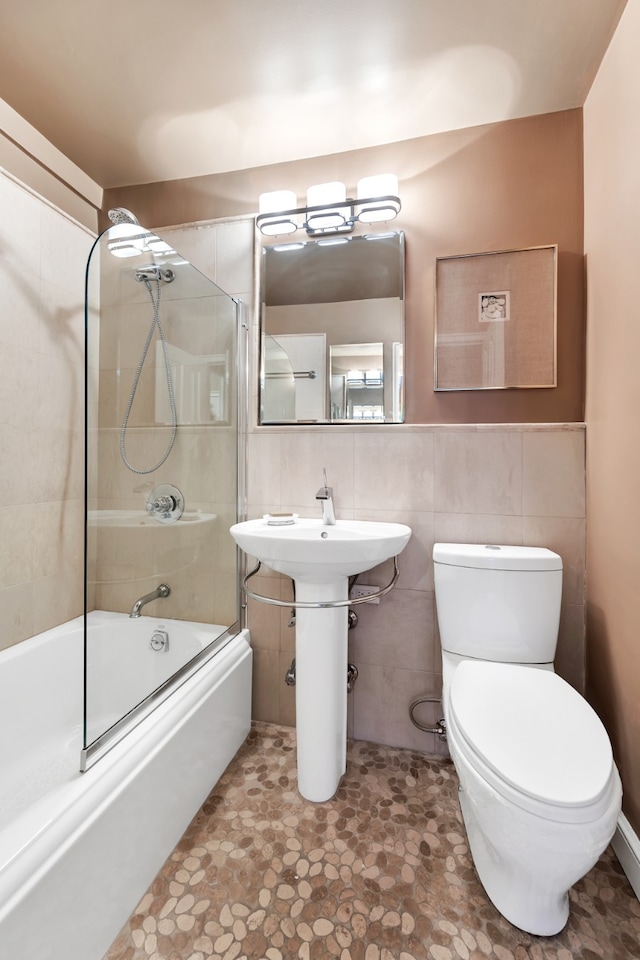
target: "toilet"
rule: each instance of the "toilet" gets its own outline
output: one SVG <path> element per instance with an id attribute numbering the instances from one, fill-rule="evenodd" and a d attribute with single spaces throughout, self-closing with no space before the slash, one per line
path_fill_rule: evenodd
<path id="1" fill-rule="evenodd" d="M 569 919 L 569 888 L 590 870 L 613 837 L 621 807 L 622 790 L 608 735 L 591 706 L 553 670 L 561 605 L 562 559 L 545 548 L 490 545 L 436 543 L 433 550 L 436 605 L 442 651 L 443 705 L 448 747 L 460 781 L 460 803 L 475 868 L 489 898 L 508 921 L 531 934 L 549 936 L 558 933 Z"/>

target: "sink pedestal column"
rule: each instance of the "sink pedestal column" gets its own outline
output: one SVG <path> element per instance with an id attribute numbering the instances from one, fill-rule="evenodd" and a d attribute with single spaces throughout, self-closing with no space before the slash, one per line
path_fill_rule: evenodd
<path id="1" fill-rule="evenodd" d="M 303 798 L 316 802 L 332 799 L 346 768 L 348 634 L 348 606 L 332 608 L 296 609 L 296 717 L 298 789 Z M 316 584 L 296 581 L 296 599 L 302 602 L 323 602 L 348 599 L 348 578 L 341 577 L 333 581 Z"/>

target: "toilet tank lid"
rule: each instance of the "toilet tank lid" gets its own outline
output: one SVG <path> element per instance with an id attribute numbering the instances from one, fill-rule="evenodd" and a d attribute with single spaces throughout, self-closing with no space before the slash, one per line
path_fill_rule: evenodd
<path id="1" fill-rule="evenodd" d="M 548 804 L 577 807 L 593 804 L 606 792 L 613 765 L 611 744 L 602 722 L 588 703 L 565 681 L 553 672 L 517 665 L 465 660 L 455 671 L 450 689 L 450 707 L 460 732 L 475 753 L 500 777 L 521 793 Z"/>
<path id="2" fill-rule="evenodd" d="M 433 562 L 449 565 L 483 569 L 544 571 L 549 570 L 562 570 L 562 558 L 548 548 L 489 544 L 469 544 L 435 543 L 433 549 Z"/>

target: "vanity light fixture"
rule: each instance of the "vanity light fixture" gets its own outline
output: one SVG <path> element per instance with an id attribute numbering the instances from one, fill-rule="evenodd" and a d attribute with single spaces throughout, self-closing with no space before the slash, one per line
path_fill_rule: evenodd
<path id="1" fill-rule="evenodd" d="M 259 211 L 255 224 L 263 235 L 270 236 L 293 233 L 302 228 L 311 236 L 333 235 L 353 232 L 356 222 L 369 223 L 388 221 L 395 218 L 401 209 L 401 204 L 398 194 L 398 177 L 392 173 L 363 178 L 357 183 L 357 199 L 347 198 L 345 184 L 335 181 L 309 186 L 307 193 L 307 206 L 296 207 L 297 198 L 294 192 L 285 190 L 261 194 L 259 198 Z"/>
<path id="2" fill-rule="evenodd" d="M 317 243 L 320 246 L 333 246 L 347 243 L 353 238 L 346 236 L 328 236 L 318 240 Z M 300 244 L 303 246 L 305 244 Z"/>
<path id="3" fill-rule="evenodd" d="M 383 382 L 383 371 L 379 369 L 365 370 L 359 370 L 353 369 L 348 371 L 346 379 L 350 387 L 359 387 L 382 386 Z"/>
<path id="4" fill-rule="evenodd" d="M 146 231 L 138 225 L 127 223 L 120 223 L 111 227 L 108 232 L 109 234 L 108 247 L 110 253 L 114 256 L 120 258 L 126 258 L 140 255 L 141 253 L 145 252 L 145 237 Z"/>
<path id="5" fill-rule="evenodd" d="M 165 255 L 174 255 L 176 251 L 167 243 L 160 238 L 150 233 L 139 225 L 127 223 L 119 223 L 108 229 L 108 251 L 117 258 L 127 258 L 141 255 L 146 253 L 158 256 Z"/>

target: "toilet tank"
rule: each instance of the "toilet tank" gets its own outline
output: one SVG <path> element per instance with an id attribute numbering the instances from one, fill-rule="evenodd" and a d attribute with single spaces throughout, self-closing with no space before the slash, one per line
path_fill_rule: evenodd
<path id="1" fill-rule="evenodd" d="M 557 554 L 545 548 L 474 544 L 456 544 L 436 543 L 433 550 L 436 605 L 442 650 L 459 656 L 513 663 L 550 663 L 554 660 L 559 624 L 562 583 L 562 560 Z"/>

